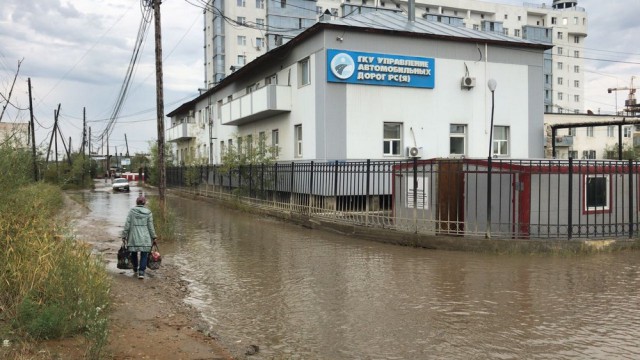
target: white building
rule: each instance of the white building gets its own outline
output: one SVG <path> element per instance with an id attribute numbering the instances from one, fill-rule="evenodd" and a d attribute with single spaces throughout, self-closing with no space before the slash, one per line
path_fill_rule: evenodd
<path id="1" fill-rule="evenodd" d="M 547 41 L 555 46 L 546 53 L 543 75 L 545 112 L 570 113 L 584 113 L 584 40 L 587 35 L 587 14 L 583 8 L 577 6 L 578 0 L 553 0 L 551 6 L 541 1 L 535 4 L 530 2 L 517 6 L 473 0 L 416 0 L 415 16 L 458 26 L 493 33 L 501 33 L 516 38 L 537 41 Z M 327 11 L 335 16 L 344 17 L 375 11 L 401 11 L 406 14 L 408 5 L 406 0 L 387 1 L 383 0 L 237 0 L 233 1 L 210 1 L 208 7 L 209 11 L 205 11 L 204 40 L 205 89 L 209 89 L 230 73 L 273 48 L 282 44 L 312 25 Z"/>
<path id="2" fill-rule="evenodd" d="M 4 122 L 0 124 L 0 144 L 10 144 L 13 146 L 20 148 L 26 148 L 30 143 L 29 136 L 30 132 L 29 127 L 29 123 L 10 123 Z"/>
<path id="3" fill-rule="evenodd" d="M 553 158 L 551 140 L 555 139 L 556 158 L 561 159 L 567 159 L 571 157 L 575 159 L 618 159 L 618 144 L 622 143 L 623 151 L 632 148 L 640 143 L 640 132 L 636 132 L 640 125 L 640 119 L 627 117 L 608 115 L 578 114 L 545 114 L 545 132 L 546 136 L 545 153 L 546 158 Z M 555 138 L 552 135 L 551 127 L 560 125 L 575 126 L 568 128 L 563 127 L 556 130 Z"/>
<path id="4" fill-rule="evenodd" d="M 315 160 L 319 161 L 369 159 L 406 159 L 411 148 L 423 157 L 488 157 L 490 145 L 495 156 L 521 158 L 542 157 L 544 145 L 543 116 L 543 73 L 544 51 L 551 47 L 546 43 L 523 40 L 501 34 L 456 27 L 419 18 L 412 22 L 405 15 L 389 12 L 373 12 L 352 17 L 317 23 L 290 41 L 238 69 L 206 92 L 169 113 L 172 125 L 167 131 L 167 141 L 174 142 L 177 161 L 193 158 L 209 159 L 209 163 L 218 163 L 225 148 L 260 138 L 279 148 L 278 161 Z M 495 110 L 492 118 L 492 94 L 486 85 L 489 79 L 496 80 Z M 494 124 L 493 143 L 489 142 L 492 119 Z"/>

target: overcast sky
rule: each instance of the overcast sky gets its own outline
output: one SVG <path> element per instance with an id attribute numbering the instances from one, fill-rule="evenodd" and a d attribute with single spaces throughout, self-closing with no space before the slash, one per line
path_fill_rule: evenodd
<path id="1" fill-rule="evenodd" d="M 7 96 L 19 60 L 24 58 L 11 100 L 19 108 L 28 108 L 27 78 L 31 78 L 35 115 L 37 119 L 36 144 L 48 146 L 54 120 L 54 110 L 61 104 L 59 123 L 66 142 L 71 136 L 74 150 L 80 145 L 83 106 L 94 136 L 103 131 L 112 113 L 130 61 L 142 13 L 140 0 L 3 0 L 0 15 L 0 93 Z M 578 0 L 578 5 L 586 9 L 588 16 L 588 34 L 583 57 L 590 59 L 585 62 L 585 110 L 611 114 L 615 108 L 615 94 L 607 94 L 607 88 L 629 86 L 631 75 L 640 76 L 640 49 L 635 45 L 640 31 L 640 0 L 608 1 Z M 165 114 L 197 95 L 197 89 L 204 85 L 202 10 L 183 0 L 164 0 L 162 4 L 162 28 L 164 64 Z M 131 153 L 148 152 L 149 144 L 157 139 L 153 29 L 152 21 L 134 78 L 129 87 L 129 92 L 110 140 L 110 152 L 125 152 L 125 133 Z M 3 122 L 28 121 L 29 111 L 17 111 L 10 106 Z M 617 93 L 618 109 L 623 107 L 628 91 Z M 522 6 L 523 1 L 507 0 L 494 1 Z M 640 77 L 634 85 L 640 87 Z M 529 0 L 540 5 L 543 1 Z"/>

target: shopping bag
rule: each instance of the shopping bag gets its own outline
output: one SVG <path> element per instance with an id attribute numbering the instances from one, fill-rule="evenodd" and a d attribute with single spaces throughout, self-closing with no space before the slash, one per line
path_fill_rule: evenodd
<path id="1" fill-rule="evenodd" d="M 156 270 L 159 269 L 162 259 L 161 254 L 160 256 L 158 245 L 154 243 L 148 256 L 148 260 L 147 267 L 148 268 L 152 270 Z"/>
<path id="2" fill-rule="evenodd" d="M 127 246 L 125 240 L 123 240 L 122 244 L 118 252 L 117 257 L 117 268 L 120 269 L 132 269 L 133 267 L 130 257 L 130 253 L 127 248 Z"/>

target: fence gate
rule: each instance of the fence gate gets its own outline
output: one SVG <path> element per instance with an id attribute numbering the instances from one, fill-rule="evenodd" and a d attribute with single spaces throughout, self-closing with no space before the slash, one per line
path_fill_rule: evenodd
<path id="1" fill-rule="evenodd" d="M 438 231 L 449 234 L 464 233 L 464 184 L 463 161 L 446 161 L 438 161 L 437 203 L 437 212 L 436 217 L 438 220 Z"/>

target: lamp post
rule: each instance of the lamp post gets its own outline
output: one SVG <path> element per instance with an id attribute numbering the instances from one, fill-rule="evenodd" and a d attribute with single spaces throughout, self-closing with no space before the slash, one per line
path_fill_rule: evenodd
<path id="1" fill-rule="evenodd" d="M 492 156 L 493 130 L 494 110 L 494 105 L 495 103 L 494 98 L 494 94 L 497 84 L 496 80 L 492 79 L 489 79 L 487 85 L 488 87 L 491 92 L 491 98 L 492 102 L 491 111 L 490 126 L 489 147 L 489 153 L 488 155 L 490 159 Z"/>
<path id="2" fill-rule="evenodd" d="M 491 190 L 492 186 L 491 182 L 492 176 L 491 172 L 492 168 L 492 154 L 493 132 L 494 106 L 494 94 L 497 84 L 496 80 L 490 79 L 487 84 L 488 87 L 491 92 L 492 100 L 490 126 L 489 146 L 489 150 L 487 168 L 487 217 L 486 234 L 486 238 L 491 238 Z"/>

